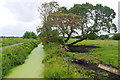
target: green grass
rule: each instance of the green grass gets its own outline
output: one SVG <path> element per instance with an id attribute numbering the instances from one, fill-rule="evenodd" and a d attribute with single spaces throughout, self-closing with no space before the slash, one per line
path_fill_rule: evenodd
<path id="1" fill-rule="evenodd" d="M 120 67 L 120 65 L 118 65 L 118 41 L 114 40 L 85 40 L 81 42 L 80 42 L 74 45 L 85 45 L 98 46 L 102 48 L 99 48 L 93 49 L 88 53 L 78 53 L 68 52 L 68 54 L 73 55 L 71 54 L 75 54 L 75 57 L 77 57 L 89 60 L 93 62 L 94 63 L 99 64 L 99 61 L 98 60 L 102 61 L 106 64 L 110 64 L 117 67 Z M 67 43 L 70 43 L 76 40 L 77 39 L 72 39 Z"/>
<path id="2" fill-rule="evenodd" d="M 43 61 L 44 65 L 45 63 L 44 73 L 43 71 L 44 77 L 45 78 L 88 78 L 90 77 L 85 75 L 86 71 L 83 69 L 81 70 L 81 74 L 79 74 L 77 70 L 74 66 L 70 65 L 71 63 L 69 57 L 70 57 L 63 48 L 61 48 L 58 44 L 54 43 L 49 43 L 51 44 L 44 45 L 45 52 L 46 54 L 44 55 L 46 55 Z"/>
<path id="3" fill-rule="evenodd" d="M 86 70 L 84 68 L 76 69 L 74 65 L 70 63 L 72 62 L 71 61 L 70 59 L 73 55 L 74 53 L 74 57 L 81 58 L 86 60 L 90 60 L 93 63 L 99 64 L 99 61 L 98 60 L 102 61 L 106 64 L 110 64 L 117 67 L 120 67 L 120 65 L 118 65 L 118 41 L 112 40 L 85 40 L 81 42 L 80 42 L 74 45 L 83 45 L 98 46 L 102 48 L 97 48 L 91 49 L 89 53 L 81 53 L 67 52 L 57 44 L 55 43 L 45 44 L 44 47 L 46 55 L 46 56 L 43 61 L 44 65 L 45 63 L 44 73 L 43 73 L 45 78 L 92 78 L 89 76 L 85 74 L 87 73 Z M 68 43 L 70 43 L 76 40 L 77 39 L 70 39 Z M 78 73 L 78 70 L 80 70 L 80 73 Z M 101 80 L 103 80 L 102 78 Z"/>
<path id="4" fill-rule="evenodd" d="M 17 38 L 0 38 L 0 46 L 2 46 L 2 47 L 10 45 L 19 43 L 28 42 L 30 39 Z"/>

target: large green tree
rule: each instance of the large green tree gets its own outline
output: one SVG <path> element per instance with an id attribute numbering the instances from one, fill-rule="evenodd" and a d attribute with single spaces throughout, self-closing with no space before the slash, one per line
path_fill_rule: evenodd
<path id="1" fill-rule="evenodd" d="M 110 33 L 112 31 L 116 32 L 117 30 L 116 26 L 113 22 L 114 17 L 115 19 L 116 14 L 113 9 L 110 8 L 106 6 L 102 6 L 101 4 L 96 4 L 95 6 L 89 3 L 81 4 L 76 4 L 68 10 L 66 7 L 59 7 L 58 9 L 58 5 L 56 2 L 52 3 L 56 6 L 51 6 L 55 8 L 50 9 L 50 11 L 48 10 L 49 9 L 49 6 L 46 7 L 42 5 L 43 6 L 43 12 L 45 11 L 45 13 L 47 8 L 47 10 L 47 14 L 44 20 L 42 28 L 39 27 L 38 30 L 38 32 L 44 33 L 44 36 L 49 39 L 52 38 L 48 35 L 52 34 L 52 31 L 55 30 L 59 32 L 59 35 L 62 35 L 64 37 L 68 36 L 67 37 L 66 41 L 64 38 L 64 42 L 66 42 L 71 38 L 73 33 L 77 36 L 80 36 L 79 39 L 72 43 L 67 45 L 72 45 L 77 43 L 78 42 L 82 41 L 88 38 L 90 38 L 91 34 L 98 34 L 102 32 L 106 32 Z M 48 2 L 47 4 L 43 4 L 45 5 L 49 4 Z M 79 33 L 76 32 L 79 30 Z M 79 15 L 79 19 L 78 21 L 78 17 Z M 45 9 L 44 11 L 44 7 Z M 43 16 L 44 18 L 44 15 Z"/>
<path id="2" fill-rule="evenodd" d="M 23 38 L 32 39 L 36 39 L 37 37 L 37 35 L 33 32 L 28 32 L 28 31 L 24 33 Z"/>
<path id="3" fill-rule="evenodd" d="M 81 35 L 80 39 L 68 45 L 71 45 L 76 44 L 76 43 L 86 39 L 88 38 L 90 34 L 98 34 L 102 32 L 106 32 L 110 33 L 110 31 L 115 31 L 116 33 L 117 29 L 116 26 L 113 22 L 113 18 L 114 19 L 116 14 L 113 9 L 110 8 L 106 6 L 102 6 L 101 4 L 96 4 L 94 7 L 92 4 L 88 3 L 84 4 L 75 4 L 71 9 L 70 7 L 70 12 L 72 13 L 80 16 L 80 20 L 82 21 L 81 26 L 79 26 L 79 30 L 81 30 L 81 34 L 80 37 Z"/>

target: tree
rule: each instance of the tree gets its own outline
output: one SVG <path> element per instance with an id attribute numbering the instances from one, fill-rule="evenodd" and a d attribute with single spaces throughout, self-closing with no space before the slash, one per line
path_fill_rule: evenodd
<path id="1" fill-rule="evenodd" d="M 57 2 L 53 1 L 52 2 L 46 3 L 46 2 L 42 4 L 42 5 L 38 7 L 38 11 L 40 15 L 40 19 L 41 17 L 43 21 L 42 20 L 43 24 L 46 20 L 47 22 L 47 17 L 51 14 L 55 12 L 58 8 L 59 6 Z"/>
<path id="2" fill-rule="evenodd" d="M 114 19 L 116 14 L 113 9 L 110 8 L 106 6 L 102 6 L 101 4 L 96 4 L 95 6 L 89 3 L 84 3 L 86 4 L 76 4 L 68 10 L 67 9 L 66 7 L 61 7 L 56 10 L 58 8 L 55 8 L 56 9 L 52 11 L 50 11 L 50 14 L 45 17 L 44 22 L 42 28 L 39 27 L 38 31 L 41 31 L 48 40 L 51 38 L 49 35 L 50 34 L 53 29 L 54 31 L 54 29 L 58 31 L 60 35 L 64 36 L 63 37 L 63 41 L 66 42 L 72 37 L 73 33 L 77 35 L 75 36 L 80 36 L 79 39 L 70 44 L 68 44 L 69 46 L 77 43 L 78 42 L 82 41 L 86 39 L 90 38 L 91 33 L 92 35 L 96 34 L 97 35 L 102 32 L 106 32 L 110 33 L 110 31 L 112 31 L 116 32 L 117 30 L 116 26 L 113 22 L 113 18 Z M 77 30 L 80 30 L 78 34 L 77 31 Z M 67 39 L 64 38 L 65 37 L 67 36 Z"/>
<path id="3" fill-rule="evenodd" d="M 38 11 L 40 15 L 40 19 L 42 19 L 41 23 L 42 21 L 42 26 L 38 26 L 37 31 L 37 33 L 42 34 L 45 38 L 49 39 L 51 37 L 49 35 L 51 31 L 49 27 L 45 27 L 47 26 L 43 24 L 46 24 L 47 18 L 49 15 L 55 12 L 57 11 L 55 10 L 57 10 L 59 6 L 57 2 L 53 1 L 48 3 L 43 3 L 39 8 L 38 6 Z"/>
<path id="4" fill-rule="evenodd" d="M 32 39 L 36 39 L 37 37 L 37 35 L 33 32 L 28 32 L 28 31 L 24 33 L 23 38 Z"/>
<path id="5" fill-rule="evenodd" d="M 73 33 L 78 33 L 75 31 L 78 27 L 79 25 L 80 27 L 80 20 L 78 15 L 72 14 L 62 14 L 58 13 L 60 14 L 52 14 L 48 16 L 48 19 L 44 25 L 46 25 L 44 26 L 51 28 L 48 30 L 54 30 L 54 29 L 58 30 L 60 36 L 61 35 L 63 38 L 63 42 L 65 42 L 66 43 L 70 38 Z M 66 39 L 64 38 L 67 37 Z"/>
<path id="6" fill-rule="evenodd" d="M 72 13 L 80 16 L 80 19 L 82 22 L 81 26 L 79 26 L 79 30 L 81 30 L 81 35 L 80 39 L 68 45 L 71 45 L 76 44 L 76 43 L 84 40 L 88 38 L 90 34 L 98 34 L 103 31 L 106 32 L 110 33 L 111 29 L 112 30 L 116 32 L 117 30 L 116 26 L 113 22 L 113 18 L 114 19 L 116 14 L 113 9 L 110 9 L 110 8 L 106 6 L 102 6 L 101 4 L 97 4 L 94 6 L 91 4 L 87 3 L 85 4 L 81 4 L 83 5 L 77 4 L 75 4 L 74 7 L 70 8 L 70 12 Z"/>
<path id="7" fill-rule="evenodd" d="M 98 37 L 95 33 L 91 33 L 90 35 L 89 33 L 88 39 L 93 40 L 97 39 Z"/>
<path id="8" fill-rule="evenodd" d="M 114 40 L 120 40 L 120 33 L 116 33 L 118 34 L 114 34 L 113 37 Z"/>
<path id="9" fill-rule="evenodd" d="M 100 35 L 100 37 L 98 37 L 102 40 L 107 39 L 110 37 L 107 35 Z"/>

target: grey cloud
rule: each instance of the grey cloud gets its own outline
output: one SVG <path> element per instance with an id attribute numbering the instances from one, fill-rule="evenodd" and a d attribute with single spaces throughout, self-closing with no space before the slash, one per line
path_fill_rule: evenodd
<path id="1" fill-rule="evenodd" d="M 0 29 L 0 33 L 1 31 L 2 33 L 1 32 L 0 35 L 16 35 L 21 36 L 27 31 L 32 31 L 36 33 L 36 28 L 39 24 L 39 21 L 35 20 L 37 21 L 35 21 L 28 23 L 27 24 L 22 22 L 22 23 L 9 24 L 2 27 L 2 29 Z"/>
<path id="2" fill-rule="evenodd" d="M 24 33 L 26 29 L 25 29 L 24 25 L 20 24 L 14 24 L 16 25 L 11 24 L 13 25 L 7 25 L 2 28 L 2 34 L 7 35 L 19 35 L 23 34 L 23 31 Z"/>
<path id="3" fill-rule="evenodd" d="M 38 3 L 34 1 L 31 2 L 27 1 L 29 2 L 20 1 L 22 2 L 18 1 L 20 2 L 16 1 L 10 1 L 12 2 L 8 1 L 7 1 L 5 6 L 15 15 L 16 19 L 24 22 L 30 22 L 36 19 L 37 15 L 36 17 L 37 11 L 37 9 Z"/>

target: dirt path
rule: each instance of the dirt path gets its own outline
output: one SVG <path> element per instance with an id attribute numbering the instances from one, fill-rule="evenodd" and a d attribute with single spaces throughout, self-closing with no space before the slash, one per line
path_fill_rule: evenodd
<path id="1" fill-rule="evenodd" d="M 111 80 L 119 80 L 120 79 L 119 75 L 117 75 L 113 73 L 111 73 L 111 72 L 106 70 L 99 67 L 98 66 L 98 65 L 90 62 L 83 59 L 79 59 L 75 58 L 72 60 L 72 64 L 70 65 L 72 65 L 77 69 L 78 69 L 79 74 L 80 73 L 80 69 L 83 68 L 85 69 L 87 73 L 85 74 L 87 75 L 93 77 L 91 78 L 109 78 Z M 96 80 L 98 79 L 94 79 Z"/>
<path id="2" fill-rule="evenodd" d="M 24 43 L 18 43 L 16 44 L 15 44 L 3 47 L 0 47 L 0 50 L 11 47 L 16 46 Z"/>

